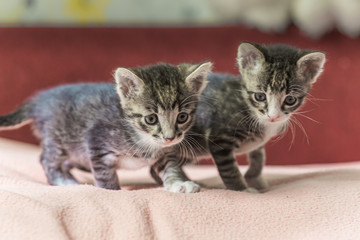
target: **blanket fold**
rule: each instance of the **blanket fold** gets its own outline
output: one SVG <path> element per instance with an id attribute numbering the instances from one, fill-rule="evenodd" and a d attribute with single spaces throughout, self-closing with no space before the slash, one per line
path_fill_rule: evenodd
<path id="1" fill-rule="evenodd" d="M 194 179 L 204 186 L 199 194 L 178 194 L 166 192 L 151 179 L 146 168 L 135 171 L 119 170 L 119 175 L 123 190 L 114 191 L 97 188 L 89 184 L 65 187 L 49 186 L 38 160 L 40 149 L 35 146 L 0 139 L 0 239 L 328 239 L 360 239 L 360 162 L 352 163 L 284 167 L 274 166 L 265 166 L 265 178 L 269 180 L 270 187 L 265 193 L 253 194 L 224 190 L 214 166 L 190 166 L 185 169 L 190 178 Z M 92 175 L 81 171 L 73 171 L 75 177 L 83 183 L 92 183 Z M 243 173 L 247 167 L 239 167 Z"/>

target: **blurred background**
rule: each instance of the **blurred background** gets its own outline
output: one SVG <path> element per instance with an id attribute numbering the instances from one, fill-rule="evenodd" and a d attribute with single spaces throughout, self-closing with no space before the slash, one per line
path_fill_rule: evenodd
<path id="1" fill-rule="evenodd" d="M 133 67 L 162 62 L 177 64 L 183 62 L 197 62 L 209 60 L 215 63 L 214 71 L 239 74 L 235 63 L 237 47 L 241 41 L 250 41 L 260 43 L 283 43 L 306 49 L 320 50 L 326 52 L 328 60 L 323 74 L 315 85 L 310 98 L 303 110 L 307 112 L 306 117 L 297 116 L 304 129 L 297 126 L 294 139 L 290 131 L 278 143 L 270 142 L 267 147 L 268 164 L 297 164 L 360 161 L 360 152 L 356 151 L 360 141 L 360 96 L 359 92 L 360 88 L 360 0 L 176 0 L 4 0 L 0 3 L 0 115 L 5 114 L 13 110 L 29 97 L 39 91 L 65 83 L 84 82 L 112 81 L 112 72 L 117 66 Z M 38 140 L 31 134 L 30 127 L 26 126 L 20 130 L 1 132 L 0 137 L 37 144 Z M 240 163 L 245 164 L 244 158 L 239 158 Z"/>
<path id="2" fill-rule="evenodd" d="M 282 32 L 291 24 L 296 24 L 306 35 L 317 38 L 334 29 L 338 29 L 341 33 L 356 38 L 360 32 L 360 4 L 359 0 L 242 0 L 150 0 L 28 0 L 3 0 L 0 4 L 0 24 L 5 25 L 50 26 L 159 26 L 190 26 L 236 24 L 240 23 L 267 32 Z"/>

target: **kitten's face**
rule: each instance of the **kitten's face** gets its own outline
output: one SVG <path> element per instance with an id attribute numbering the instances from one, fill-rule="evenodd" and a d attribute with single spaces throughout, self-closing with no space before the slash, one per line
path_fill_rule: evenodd
<path id="1" fill-rule="evenodd" d="M 198 97 L 194 96 L 195 97 L 190 97 L 186 100 L 182 97 L 167 106 L 158 103 L 150 98 L 146 97 L 147 101 L 140 99 L 131 103 L 129 102 L 126 104 L 125 113 L 128 117 L 128 121 L 136 128 L 138 133 L 145 139 L 159 147 L 165 147 L 180 143 L 183 140 L 184 134 L 191 126 L 193 121 Z"/>
<path id="2" fill-rule="evenodd" d="M 239 46 L 238 59 L 240 70 L 246 86 L 246 94 L 248 102 L 260 122 L 264 124 L 275 124 L 287 122 L 292 114 L 301 106 L 312 85 L 320 74 L 322 70 L 325 60 L 325 54 L 318 52 L 302 52 L 299 50 L 285 46 L 275 46 L 268 48 L 257 45 L 258 49 L 253 44 L 244 43 Z"/>
<path id="3" fill-rule="evenodd" d="M 211 62 L 197 65 L 183 64 L 176 66 L 161 64 L 139 69 L 130 69 L 120 68 L 116 71 L 115 76 L 117 83 L 117 90 L 119 94 L 126 118 L 136 130 L 136 132 L 144 140 L 152 146 L 159 148 L 171 146 L 179 143 L 183 140 L 185 132 L 189 130 L 193 122 L 195 112 L 200 94 L 206 85 L 206 78 L 211 69 Z"/>
<path id="4" fill-rule="evenodd" d="M 292 79 L 295 81 L 288 81 L 289 85 L 285 83 L 281 89 L 272 86 L 275 86 L 268 82 L 266 78 L 270 77 L 265 72 L 262 75 L 263 78 L 247 79 L 258 84 L 247 84 L 247 91 L 248 101 L 253 109 L 260 122 L 267 124 L 278 123 L 284 123 L 290 118 L 291 114 L 295 111 L 302 105 L 303 101 L 307 94 L 310 88 L 300 82 L 297 83 L 296 79 Z"/>

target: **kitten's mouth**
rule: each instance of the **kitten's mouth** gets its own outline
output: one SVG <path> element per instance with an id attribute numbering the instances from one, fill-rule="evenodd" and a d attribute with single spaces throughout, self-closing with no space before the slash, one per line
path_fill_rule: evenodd
<path id="1" fill-rule="evenodd" d="M 167 140 L 161 141 L 157 141 L 157 145 L 158 144 L 163 147 L 167 147 L 178 144 L 179 143 L 183 140 L 181 139 L 175 139 L 171 140 Z"/>
<path id="2" fill-rule="evenodd" d="M 283 120 L 279 118 L 277 119 L 270 119 L 269 117 L 268 122 L 273 123 L 281 122 Z"/>
<path id="3" fill-rule="evenodd" d="M 278 117 L 280 118 L 267 118 L 266 121 L 271 124 L 275 124 L 279 123 L 286 122 L 287 118 L 283 117 Z"/>

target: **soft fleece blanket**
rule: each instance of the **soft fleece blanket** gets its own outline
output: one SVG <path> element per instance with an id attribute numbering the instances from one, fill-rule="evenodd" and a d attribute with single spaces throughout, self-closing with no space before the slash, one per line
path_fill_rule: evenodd
<path id="1" fill-rule="evenodd" d="M 91 185 L 92 174 L 74 171 L 75 176 L 85 185 L 65 187 L 49 186 L 38 160 L 40 149 L 35 146 L 0 139 L 0 239 L 327 239 L 360 239 L 360 163 L 314 166 L 280 167 L 266 166 L 265 175 L 271 186 L 266 192 L 259 194 L 244 193 L 220 189 L 222 185 L 214 166 L 192 166 L 185 169 L 190 177 L 197 180 L 206 187 L 199 194 L 178 194 L 165 192 L 161 187 L 154 185 L 146 169 L 135 171 L 120 170 L 119 174 L 123 189 L 119 191 L 104 190 Z M 242 172 L 247 168 L 241 167 Z"/>

